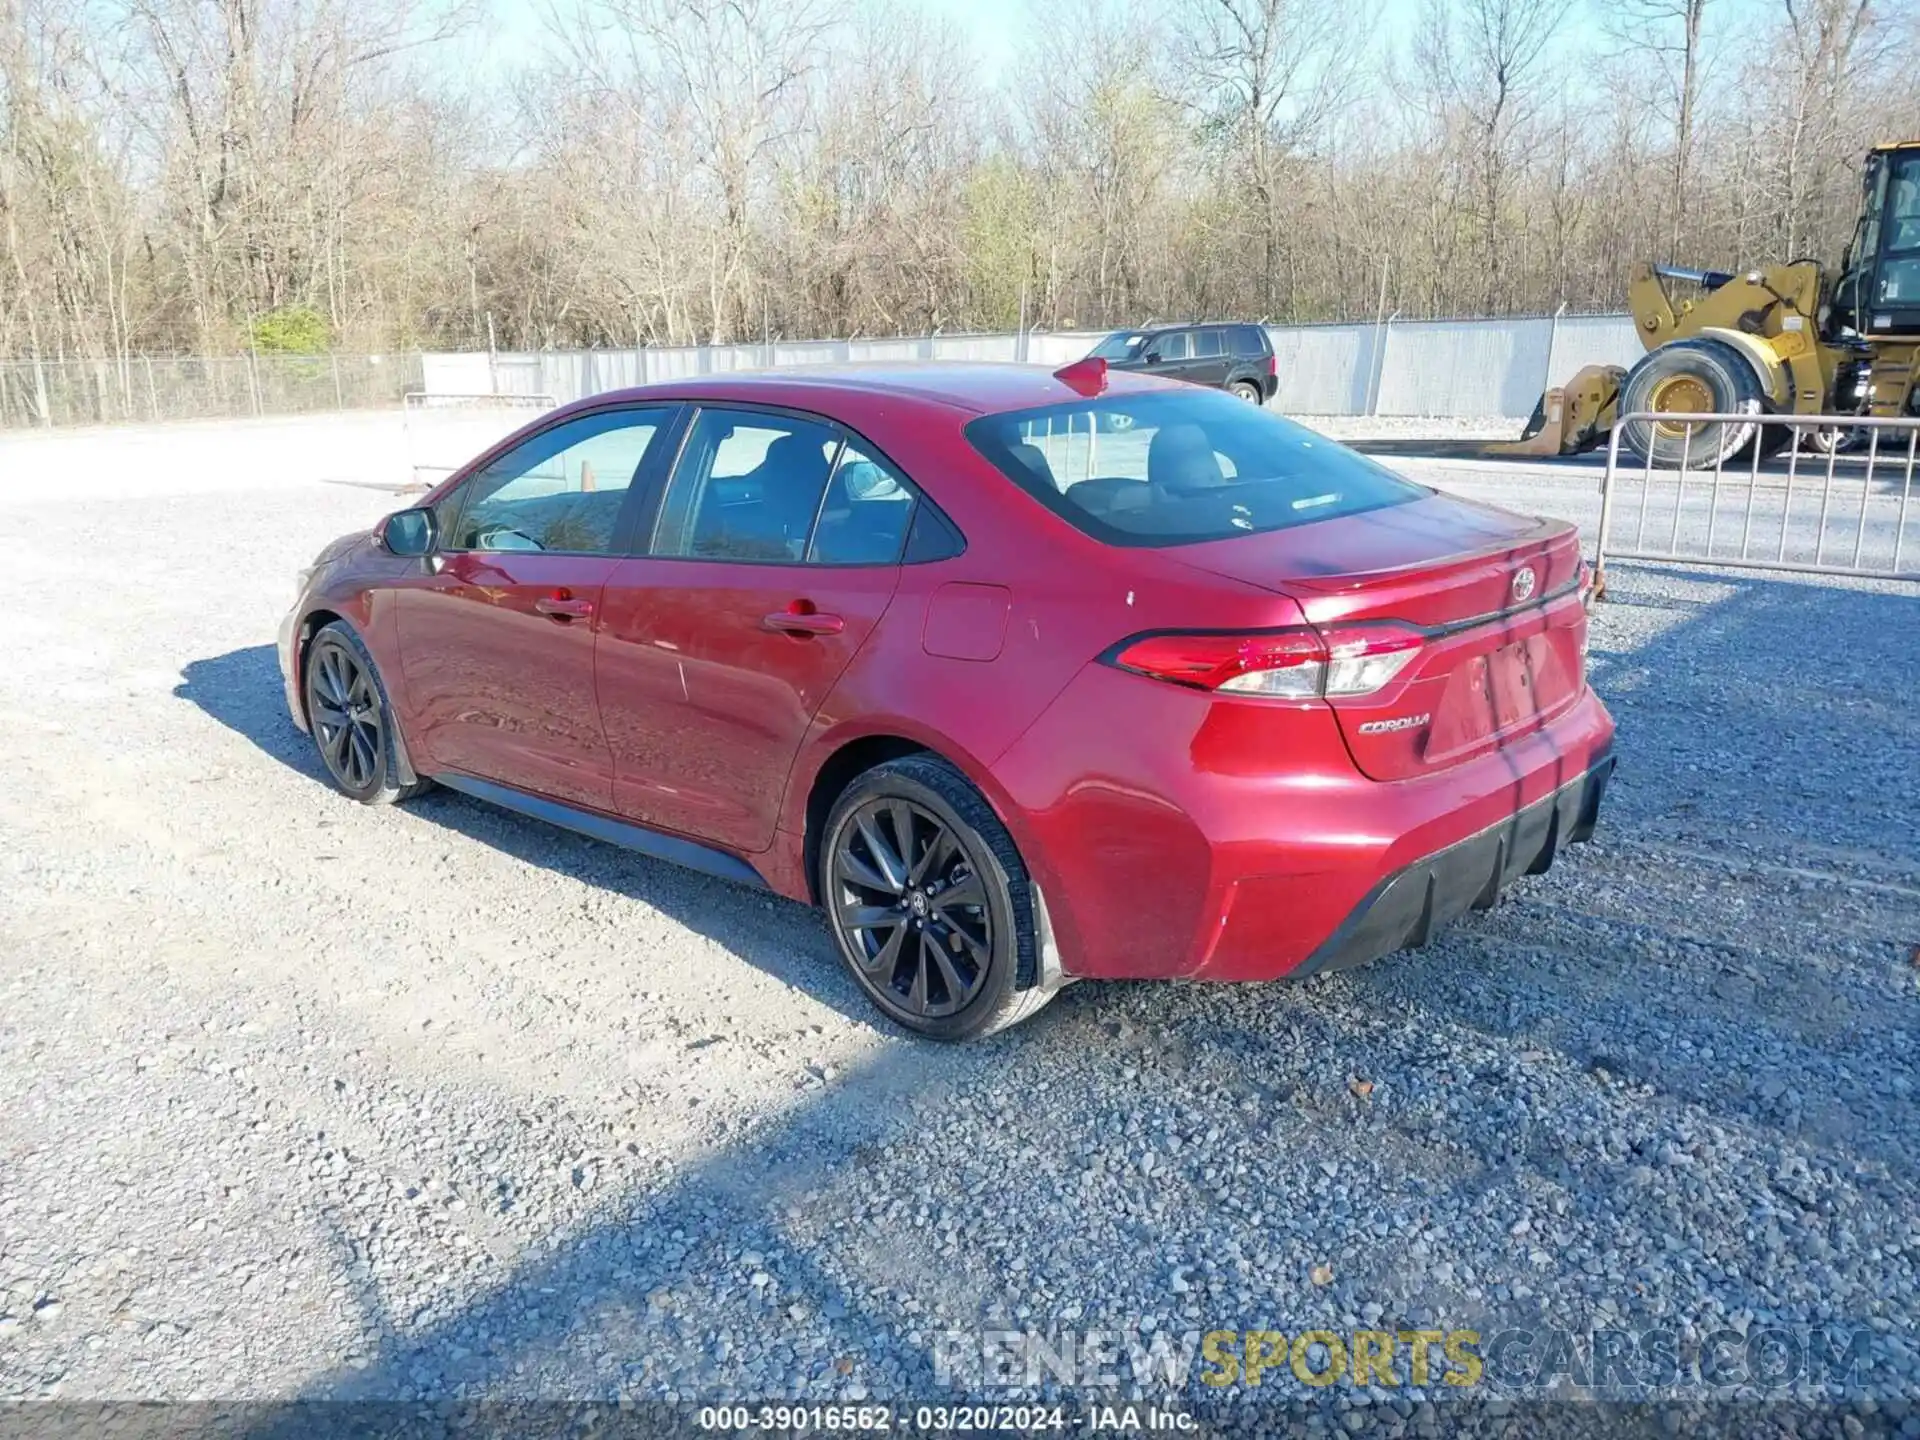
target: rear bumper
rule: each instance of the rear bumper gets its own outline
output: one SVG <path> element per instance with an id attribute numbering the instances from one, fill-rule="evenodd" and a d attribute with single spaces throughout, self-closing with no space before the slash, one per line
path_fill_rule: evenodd
<path id="1" fill-rule="evenodd" d="M 1546 872 L 1562 846 L 1589 839 L 1616 759 L 1609 754 L 1576 780 L 1502 822 L 1428 856 L 1383 880 L 1292 974 L 1299 977 L 1361 964 L 1402 949 L 1422 947 L 1436 929 L 1471 909 L 1491 909 L 1503 890 L 1521 875 Z"/>
<path id="2" fill-rule="evenodd" d="M 1269 980 L 1360 961 L 1412 942 L 1427 904 L 1418 873 L 1437 875 L 1430 930 L 1483 894 L 1497 859 L 1501 882 L 1541 861 L 1546 810 L 1573 809 L 1551 825 L 1555 851 L 1589 829 L 1613 746 L 1613 722 L 1591 689 L 1545 726 L 1473 759 L 1418 777 L 1382 783 L 1359 775 L 1330 710 L 1233 702 L 1091 664 L 1022 738 L 992 764 L 1004 816 L 1046 895 L 1067 973 L 1090 979 Z M 1411 923 L 1395 923 L 1403 904 L 1415 913 Z M 1378 904 L 1380 914 L 1362 929 L 1360 917 Z"/>

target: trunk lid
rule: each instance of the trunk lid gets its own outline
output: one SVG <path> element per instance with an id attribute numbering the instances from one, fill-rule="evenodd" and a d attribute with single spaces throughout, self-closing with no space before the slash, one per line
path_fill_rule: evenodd
<path id="1" fill-rule="evenodd" d="M 1187 547 L 1173 553 L 1190 565 L 1289 596 L 1335 647 L 1343 633 L 1394 624 L 1421 630 L 1425 642 L 1402 671 L 1373 694 L 1328 698 L 1355 763 L 1364 774 L 1381 781 L 1408 778 L 1454 766 L 1537 729 L 1570 706 L 1584 689 L 1586 614 L 1578 588 L 1582 561 L 1574 526 L 1437 495 L 1349 517 Z"/>

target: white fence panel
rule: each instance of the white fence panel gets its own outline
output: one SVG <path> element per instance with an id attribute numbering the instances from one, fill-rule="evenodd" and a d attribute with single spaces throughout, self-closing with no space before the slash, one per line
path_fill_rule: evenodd
<path id="1" fill-rule="evenodd" d="M 568 392 L 572 398 L 640 385 L 647 381 L 642 351 L 634 350 L 575 352 L 579 367 L 577 392 Z M 549 393 L 561 393 L 555 386 L 549 385 Z"/>
<path id="2" fill-rule="evenodd" d="M 1626 315 L 1570 315 L 1559 317 L 1554 337 L 1547 385 L 1565 384 L 1581 367 L 1591 364 L 1609 364 L 1629 368 L 1646 353 L 1632 318 Z"/>
<path id="3" fill-rule="evenodd" d="M 490 367 L 490 384 L 484 384 L 478 389 L 502 395 L 534 395 L 555 393 L 546 385 L 547 371 L 543 354 L 538 352 L 518 353 L 501 352 L 492 357 Z"/>
<path id="4" fill-rule="evenodd" d="M 857 339 L 847 342 L 849 360 L 865 362 L 916 361 L 932 357 L 936 342 L 930 338 L 894 338 L 890 339 Z"/>
<path id="5" fill-rule="evenodd" d="M 1376 412 L 1383 415 L 1527 417 L 1544 389 L 1555 322 L 1550 318 L 1497 321 L 1457 321 L 1396 323 L 1388 327 Z"/>
<path id="6" fill-rule="evenodd" d="M 423 390 L 437 394 L 471 394 L 488 393 L 493 390 L 490 356 L 485 352 L 466 352 L 462 353 L 429 353 L 422 356 Z"/>
<path id="7" fill-rule="evenodd" d="M 811 341 L 807 342 L 776 342 L 772 347 L 771 365 L 788 366 L 842 362 L 848 358 L 848 343 L 844 341 Z M 761 349 L 764 354 L 762 347 L 735 347 L 752 351 Z M 752 363 L 767 364 L 765 359 L 757 357 Z"/>
<path id="8" fill-rule="evenodd" d="M 1474 321 L 1401 322 L 1268 327 L 1279 367 L 1278 409 L 1304 415 L 1526 416 L 1544 389 L 1591 363 L 1631 364 L 1643 352 L 1629 316 L 1597 315 Z M 852 360 L 891 363 L 925 360 L 1016 361 L 1056 368 L 1084 357 L 1107 331 L 946 335 L 568 352 L 430 355 L 423 357 L 424 388 L 431 393 L 552 394 L 564 402 L 623 387 L 750 369 Z"/>
<path id="9" fill-rule="evenodd" d="M 710 367 L 703 363 L 704 347 L 650 347 L 644 352 L 646 380 L 650 383 L 692 377 L 706 372 Z"/>
<path id="10" fill-rule="evenodd" d="M 944 335 L 931 337 L 928 358 L 942 360 L 993 361 L 1011 362 L 1018 358 L 1018 337 L 1011 334 L 987 335 Z"/>
<path id="11" fill-rule="evenodd" d="M 1093 347 L 1111 331 L 1089 331 L 1084 332 L 1030 333 L 1027 337 L 1027 349 L 1026 358 L 1028 362 L 1058 367 L 1086 357 Z"/>
<path id="12" fill-rule="evenodd" d="M 1273 405 L 1286 413 L 1307 415 L 1354 415 L 1366 413 L 1379 329 L 1371 324 L 1272 328 L 1268 331 L 1276 357 L 1279 386 Z"/>

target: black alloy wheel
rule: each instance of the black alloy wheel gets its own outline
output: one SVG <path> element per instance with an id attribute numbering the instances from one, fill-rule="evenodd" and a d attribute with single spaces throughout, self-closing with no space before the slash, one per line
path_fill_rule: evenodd
<path id="1" fill-rule="evenodd" d="M 818 891 L 843 959 L 856 982 L 883 1013 L 914 1033 L 941 1040 L 971 1039 L 1008 1027 L 1041 1008 L 1059 985 L 1040 974 L 1036 891 L 1011 836 L 977 789 L 951 764 L 932 754 L 917 754 L 884 763 L 856 777 L 837 798 L 822 834 L 818 858 Z"/>
<path id="2" fill-rule="evenodd" d="M 888 796 L 860 805 L 843 828 L 833 862 L 835 920 L 855 959 L 877 988 L 885 990 L 912 1016 L 931 1019 L 953 1016 L 980 992 L 991 961 L 994 931 L 985 888 L 957 837 L 936 814 L 903 798 Z"/>
<path id="3" fill-rule="evenodd" d="M 324 760 L 336 780 L 349 792 L 368 788 L 380 771 L 384 757 L 384 726 L 369 674 L 345 647 L 333 644 L 317 645 L 310 665 L 309 713 Z"/>
<path id="4" fill-rule="evenodd" d="M 381 805 L 412 796 L 427 787 L 427 782 L 399 783 L 391 710 L 372 659 L 352 629 L 338 620 L 320 629 L 307 649 L 304 665 L 306 712 L 314 740 L 330 779 L 348 796 L 368 805 Z"/>

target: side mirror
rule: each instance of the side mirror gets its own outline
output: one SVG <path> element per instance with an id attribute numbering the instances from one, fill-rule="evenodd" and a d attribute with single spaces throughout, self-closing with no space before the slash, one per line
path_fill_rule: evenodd
<path id="1" fill-rule="evenodd" d="M 1160 363 L 1162 359 L 1161 354 L 1156 350 L 1149 349 L 1143 357 L 1143 363 L 1150 365 L 1154 365 Z"/>
<path id="2" fill-rule="evenodd" d="M 403 557 L 415 557 L 427 555 L 434 547 L 436 526 L 434 512 L 427 508 L 415 508 L 398 512 L 390 516 L 383 522 L 380 533 L 381 544 L 392 554 Z"/>

